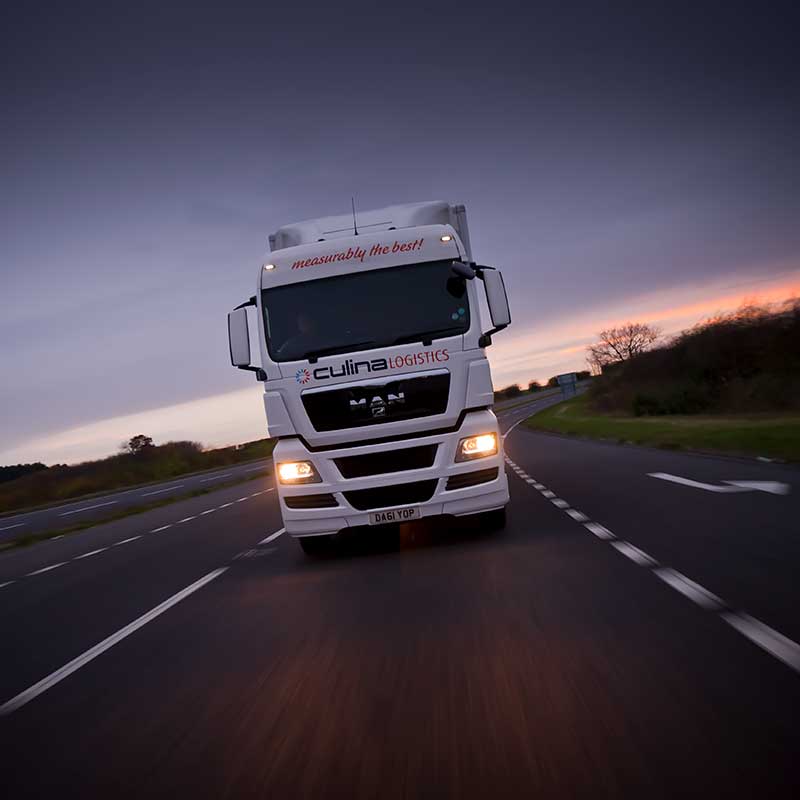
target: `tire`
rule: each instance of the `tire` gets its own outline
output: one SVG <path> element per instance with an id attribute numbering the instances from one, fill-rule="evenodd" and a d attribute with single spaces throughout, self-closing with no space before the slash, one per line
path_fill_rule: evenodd
<path id="1" fill-rule="evenodd" d="M 505 528 L 507 520 L 506 507 L 487 512 L 481 515 L 480 521 L 481 523 L 481 527 L 487 530 L 501 530 Z"/>
<path id="2" fill-rule="evenodd" d="M 332 551 L 333 537 L 330 535 L 317 535 L 315 536 L 308 536 L 299 538 L 299 542 L 302 549 L 306 555 L 314 557 L 324 555 Z"/>

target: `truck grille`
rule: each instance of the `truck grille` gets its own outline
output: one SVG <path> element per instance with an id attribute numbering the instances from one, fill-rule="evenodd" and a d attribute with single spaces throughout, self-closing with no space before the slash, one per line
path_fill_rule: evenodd
<path id="1" fill-rule="evenodd" d="M 403 378 L 385 383 L 366 383 L 344 388 L 302 393 L 302 402 L 314 429 L 321 432 L 374 425 L 441 414 L 445 412 L 447 407 L 450 381 L 449 373 L 412 378 Z"/>
<path id="2" fill-rule="evenodd" d="M 333 459 L 342 476 L 346 479 L 405 471 L 430 467 L 433 465 L 438 444 L 427 445 Z"/>
<path id="3" fill-rule="evenodd" d="M 432 497 L 437 485 L 437 480 L 433 479 L 389 486 L 343 492 L 344 496 L 353 508 L 364 511 L 372 509 L 405 505 L 427 501 Z"/>

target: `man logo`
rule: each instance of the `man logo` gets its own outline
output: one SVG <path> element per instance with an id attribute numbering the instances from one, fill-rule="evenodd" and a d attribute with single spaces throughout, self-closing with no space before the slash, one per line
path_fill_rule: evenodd
<path id="1" fill-rule="evenodd" d="M 366 396 L 359 399 L 350 399 L 349 404 L 350 410 L 354 413 L 366 413 L 368 410 L 373 419 L 386 418 L 388 409 L 405 403 L 404 393 L 402 391 L 395 393 L 387 393 L 386 399 L 376 394 L 368 404 Z"/>

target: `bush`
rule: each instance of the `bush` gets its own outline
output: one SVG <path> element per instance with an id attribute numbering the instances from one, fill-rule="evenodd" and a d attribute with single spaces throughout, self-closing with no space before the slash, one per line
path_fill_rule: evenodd
<path id="1" fill-rule="evenodd" d="M 669 344 L 639 355 L 604 372 L 591 385 L 589 395 L 594 409 L 643 415 L 788 411 L 800 408 L 800 301 L 795 300 L 776 308 L 744 307 L 731 314 L 718 316 L 684 332 Z"/>

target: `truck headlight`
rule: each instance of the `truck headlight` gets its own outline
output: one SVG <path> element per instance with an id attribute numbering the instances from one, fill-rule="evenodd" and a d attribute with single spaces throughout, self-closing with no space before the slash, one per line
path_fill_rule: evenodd
<path id="1" fill-rule="evenodd" d="M 494 455 L 498 452 L 497 441 L 497 435 L 493 432 L 460 439 L 455 459 L 456 463 Z"/>
<path id="2" fill-rule="evenodd" d="M 282 462 L 277 465 L 277 469 L 280 482 L 284 484 L 299 484 L 316 483 L 321 482 L 321 478 L 311 462 L 307 461 L 300 461 L 296 462 Z"/>

